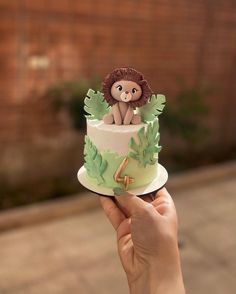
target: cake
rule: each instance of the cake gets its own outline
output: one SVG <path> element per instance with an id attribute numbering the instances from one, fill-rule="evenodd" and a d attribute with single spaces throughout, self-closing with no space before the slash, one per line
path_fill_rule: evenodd
<path id="1" fill-rule="evenodd" d="M 130 190 L 145 187 L 158 178 L 160 165 L 158 163 L 158 155 L 161 149 L 159 142 L 160 137 L 158 116 L 161 114 L 165 105 L 165 96 L 160 94 L 154 94 L 141 73 L 131 68 L 117 68 L 105 77 L 102 86 L 102 92 L 96 91 L 89 89 L 86 97 L 84 101 L 85 105 L 84 108 L 88 115 L 86 115 L 87 127 L 87 133 L 85 137 L 84 154 L 84 167 L 79 171 L 78 178 L 87 188 L 94 187 L 89 190 L 97 192 L 104 188 L 110 191 L 117 189 Z M 82 178 L 81 173 L 83 173 L 83 181 Z"/>

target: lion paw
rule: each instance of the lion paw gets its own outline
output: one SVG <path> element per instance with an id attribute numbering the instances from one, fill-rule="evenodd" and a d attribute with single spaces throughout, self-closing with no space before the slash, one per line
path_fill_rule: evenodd
<path id="1" fill-rule="evenodd" d="M 109 113 L 111 114 L 107 114 L 103 116 L 103 122 L 106 124 L 113 124 L 114 120 L 113 114 Z"/>
<path id="2" fill-rule="evenodd" d="M 134 115 L 131 121 L 131 123 L 136 125 L 141 123 L 141 116 L 137 114 L 135 115 Z"/>

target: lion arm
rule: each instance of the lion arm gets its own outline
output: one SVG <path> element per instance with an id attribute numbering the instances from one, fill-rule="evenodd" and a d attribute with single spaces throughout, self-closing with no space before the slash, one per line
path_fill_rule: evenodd
<path id="1" fill-rule="evenodd" d="M 114 119 L 115 124 L 117 125 L 121 125 L 122 123 L 122 119 L 120 111 L 118 104 L 118 103 L 114 104 L 112 107 L 112 111 Z"/>
<path id="2" fill-rule="evenodd" d="M 129 106 L 125 115 L 123 123 L 124 125 L 128 125 L 131 124 L 132 119 L 134 115 L 133 109 Z"/>

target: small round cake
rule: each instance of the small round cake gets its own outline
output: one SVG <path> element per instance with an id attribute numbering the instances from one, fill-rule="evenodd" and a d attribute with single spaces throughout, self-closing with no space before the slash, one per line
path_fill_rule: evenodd
<path id="1" fill-rule="evenodd" d="M 153 182 L 158 183 L 157 179 L 160 174 L 158 162 L 158 154 L 161 149 L 159 142 L 160 138 L 158 116 L 163 110 L 165 103 L 165 95 L 154 95 L 142 74 L 131 68 L 120 68 L 115 70 L 106 77 L 102 85 L 103 93 L 97 91 L 89 90 L 85 99 L 85 105 L 84 109 L 88 113 L 87 117 L 87 135 L 85 136 L 84 157 L 84 167 L 79 171 L 78 176 L 81 183 L 95 192 L 102 194 L 103 188 L 107 188 L 111 191 L 115 189 L 131 190 L 146 186 Z"/>

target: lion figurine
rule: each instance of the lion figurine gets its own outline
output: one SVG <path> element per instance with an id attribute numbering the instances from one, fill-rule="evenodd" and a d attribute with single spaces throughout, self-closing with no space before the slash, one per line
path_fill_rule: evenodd
<path id="1" fill-rule="evenodd" d="M 105 99 L 112 108 L 110 113 L 104 115 L 103 120 L 105 124 L 127 125 L 132 124 L 141 124 L 141 116 L 134 113 L 134 109 L 142 106 L 146 104 L 152 93 L 152 91 L 141 73 L 132 68 L 126 68 L 120 68 L 114 69 L 111 73 L 107 75 L 103 82 L 102 87 L 103 93 Z"/>

